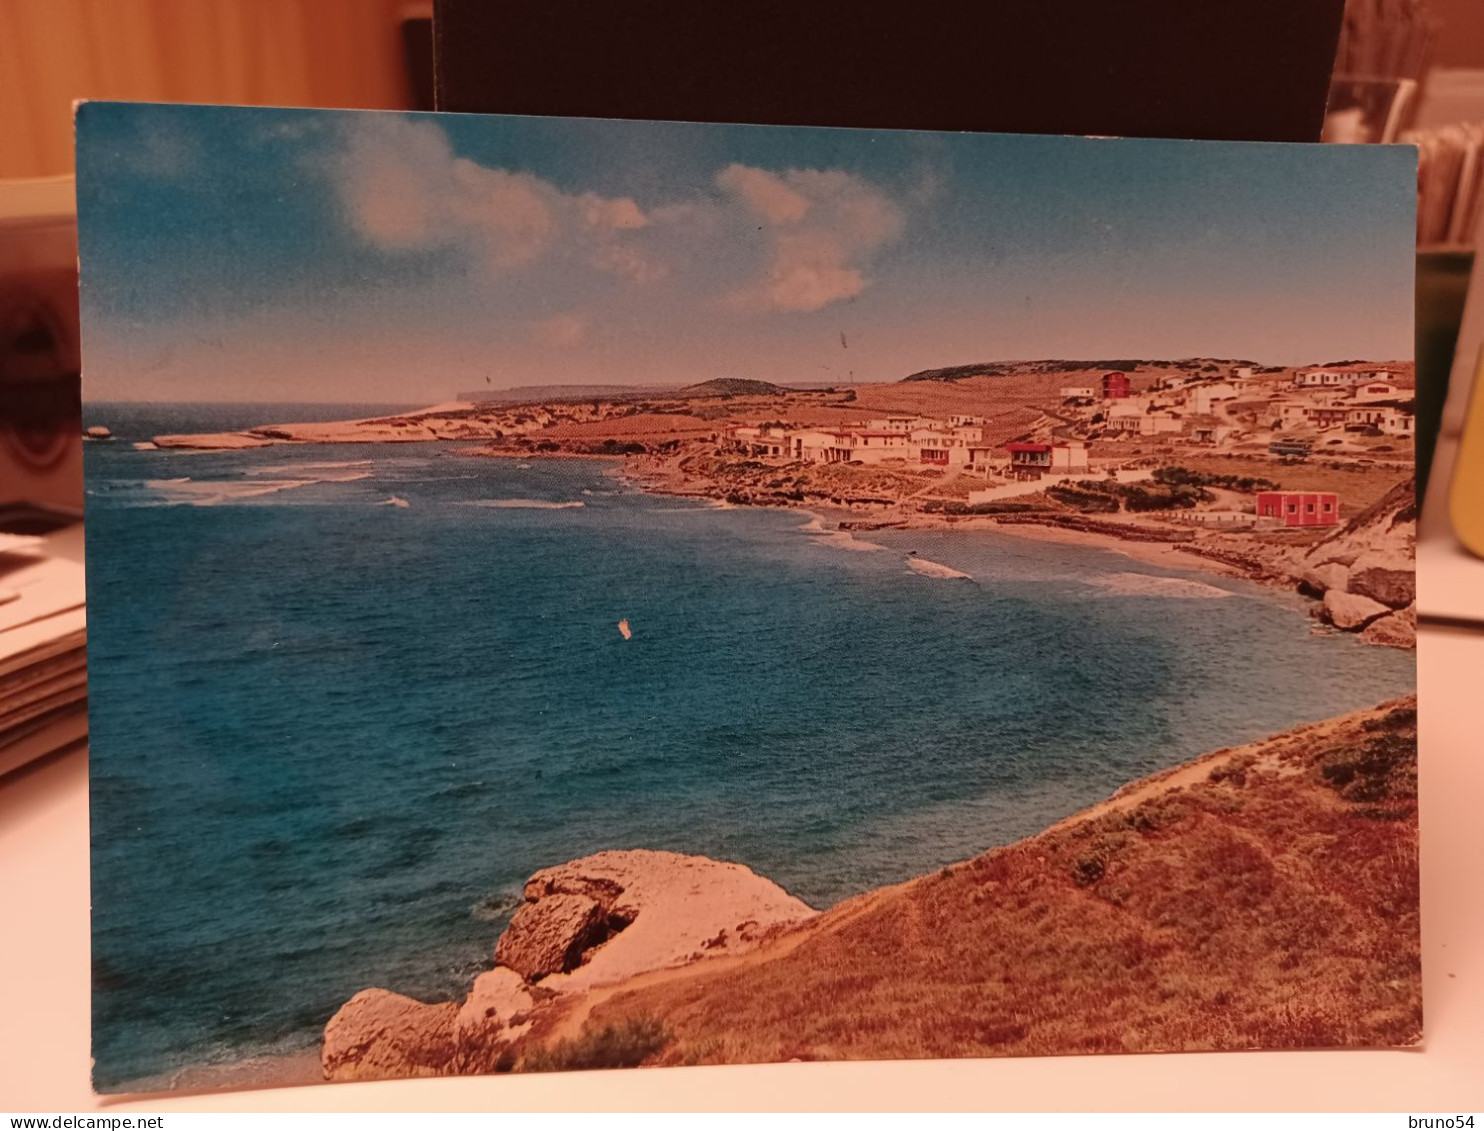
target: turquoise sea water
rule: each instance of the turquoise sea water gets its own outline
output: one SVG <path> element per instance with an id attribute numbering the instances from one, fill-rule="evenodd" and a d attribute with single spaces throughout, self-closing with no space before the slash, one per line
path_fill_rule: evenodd
<path id="1" fill-rule="evenodd" d="M 818 907 L 1034 832 L 1138 777 L 1206 751 L 1411 691 L 1414 655 L 1313 634 L 1300 602 L 1241 582 L 1143 565 L 1116 553 L 995 534 L 876 533 L 854 540 L 824 532 L 801 511 L 720 507 L 633 491 L 602 461 L 472 459 L 427 445 L 299 446 L 226 453 L 136 452 L 127 443 L 153 434 L 309 418 L 305 408 L 103 406 L 87 413 L 121 439 L 87 448 L 96 1081 L 104 1089 L 181 1066 L 312 1047 L 326 1019 L 355 991 L 374 984 L 430 1000 L 458 996 L 484 966 L 525 877 L 538 868 L 608 847 L 656 847 L 742 861 Z M 913 555 L 971 576 L 931 577 L 908 567 Z M 356 414 L 342 405 L 317 410 L 326 419 Z"/>

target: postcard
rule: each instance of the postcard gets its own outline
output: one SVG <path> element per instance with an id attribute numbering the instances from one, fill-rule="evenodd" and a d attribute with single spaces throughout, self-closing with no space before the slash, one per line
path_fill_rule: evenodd
<path id="1" fill-rule="evenodd" d="M 629 1066 L 1411 1045 L 1421 1037 L 1417 856 L 1412 314 L 1415 159 L 1410 149 L 923 133 L 502 117 L 87 103 L 77 114 L 87 481 L 95 1088 L 107 1092 Z"/>

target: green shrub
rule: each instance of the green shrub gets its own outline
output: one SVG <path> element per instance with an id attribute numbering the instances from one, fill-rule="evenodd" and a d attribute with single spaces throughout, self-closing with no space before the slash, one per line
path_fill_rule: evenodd
<path id="1" fill-rule="evenodd" d="M 663 1023 L 653 1017 L 634 1017 L 596 1029 L 589 1026 L 576 1039 L 565 1039 L 535 1050 L 523 1059 L 522 1070 L 535 1072 L 635 1067 L 659 1052 L 671 1041 L 673 1034 Z"/>
<path id="2" fill-rule="evenodd" d="M 1207 473 L 1195 471 L 1181 467 L 1162 467 L 1154 470 L 1153 481 L 1164 486 L 1179 487 L 1219 487 L 1246 492 L 1261 490 L 1274 490 L 1279 487 L 1275 482 L 1261 477 Z"/>
<path id="3" fill-rule="evenodd" d="M 1123 484 L 1109 480 L 1105 481 L 1083 481 L 1076 484 L 1080 490 L 1101 493 L 1122 501 L 1128 511 L 1141 512 L 1166 509 L 1183 509 L 1192 507 L 1200 502 L 1209 501 L 1214 497 L 1202 487 L 1188 484 L 1161 485 L 1152 487 L 1145 484 Z"/>
<path id="4" fill-rule="evenodd" d="M 1369 736 L 1362 742 L 1331 749 L 1319 760 L 1322 779 L 1345 800 L 1358 803 L 1409 801 L 1416 798 L 1416 707 L 1394 708 L 1384 716 L 1367 721 L 1362 727 Z"/>
<path id="5" fill-rule="evenodd" d="M 1104 861 L 1097 857 L 1091 856 L 1079 859 L 1072 871 L 1072 877 L 1077 886 L 1084 887 L 1093 885 L 1102 879 L 1105 874 L 1106 868 Z"/>
<path id="6" fill-rule="evenodd" d="M 1047 510 L 1045 506 L 1030 503 L 1018 502 L 994 501 L 971 505 L 959 500 L 949 500 L 933 499 L 924 501 L 920 509 L 925 513 L 940 513 L 957 516 L 979 516 L 1021 513 Z"/>
<path id="7" fill-rule="evenodd" d="M 1114 495 L 1099 489 L 1099 485 L 1088 483 L 1080 483 L 1076 486 L 1056 485 L 1046 488 L 1046 494 L 1057 501 L 1073 507 L 1084 513 L 1111 513 L 1119 510 L 1119 501 Z"/>
<path id="8" fill-rule="evenodd" d="M 1190 486 L 1173 486 L 1161 490 L 1135 485 L 1121 485 L 1127 509 L 1140 512 L 1167 509 L 1186 509 L 1213 498 L 1209 492 L 1200 487 Z"/>
<path id="9" fill-rule="evenodd" d="M 970 515 L 989 515 L 1023 513 L 1047 509 L 1034 503 L 1006 501 L 993 501 L 984 503 L 969 505 L 964 506 L 963 513 Z"/>

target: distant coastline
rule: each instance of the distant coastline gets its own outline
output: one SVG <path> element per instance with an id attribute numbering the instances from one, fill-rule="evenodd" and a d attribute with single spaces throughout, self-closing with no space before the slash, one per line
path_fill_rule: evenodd
<path id="1" fill-rule="evenodd" d="M 1147 563 L 1244 579 L 1315 598 L 1314 615 L 1333 629 L 1357 632 L 1368 642 L 1396 647 L 1415 647 L 1415 587 L 1401 578 L 1411 572 L 1413 507 L 1395 490 L 1388 497 L 1387 529 L 1396 532 L 1385 539 L 1349 537 L 1350 525 L 1336 530 L 1319 545 L 1259 539 L 1221 529 L 1172 525 L 1157 512 L 1133 516 L 1076 514 L 1054 506 L 1009 503 L 1004 514 L 978 514 L 940 504 L 932 510 L 886 468 L 875 491 L 848 487 L 848 480 L 807 490 L 785 488 L 784 467 L 699 456 L 722 442 L 723 429 L 702 416 L 706 404 L 729 405 L 736 394 L 695 387 L 693 400 L 682 399 L 687 390 L 669 390 L 661 399 L 563 404 L 555 416 L 553 406 L 447 403 L 386 416 L 260 425 L 239 431 L 155 435 L 152 442 L 160 449 L 233 450 L 286 444 L 441 443 L 462 457 L 528 460 L 577 457 L 621 463 L 621 478 L 647 492 L 713 500 L 732 504 L 786 507 L 820 515 L 843 532 L 888 528 L 908 530 L 996 530 L 1018 536 L 1109 549 Z M 793 390 L 764 385 L 766 403 L 743 411 L 756 416 L 794 402 L 836 412 L 837 390 Z M 1359 558 L 1361 572 L 1380 570 L 1387 575 L 1382 584 L 1349 591 L 1349 571 Z M 916 388 L 954 387 L 954 382 L 917 381 Z M 1365 464 L 1379 473 L 1391 464 L 1370 458 Z M 890 396 L 894 386 L 871 386 L 872 394 Z M 1026 484 L 1026 497 L 1037 497 L 1037 485 Z M 1398 462 L 1395 474 L 1410 467 Z"/>
<path id="2" fill-rule="evenodd" d="M 450 445 L 450 453 L 465 457 L 528 461 L 578 458 L 609 461 L 621 465 L 620 478 L 647 493 L 728 502 L 729 487 L 687 474 L 673 465 L 656 466 L 644 457 L 595 451 L 543 450 L 462 446 L 472 437 L 409 435 L 361 427 L 363 421 L 332 421 L 258 426 L 241 432 L 158 435 L 153 442 L 161 449 L 208 451 L 291 445 L 398 443 L 440 443 Z M 1178 545 L 1125 536 L 1107 523 L 1104 529 L 1075 529 L 1057 524 L 1056 516 L 1012 522 L 990 517 L 902 513 L 888 504 L 859 504 L 777 498 L 758 504 L 797 510 L 835 524 L 843 533 L 881 528 L 911 530 L 992 530 L 1020 537 L 1107 549 L 1147 563 L 1175 569 L 1191 569 L 1277 585 L 1285 581 L 1258 567 L 1244 569 Z"/>

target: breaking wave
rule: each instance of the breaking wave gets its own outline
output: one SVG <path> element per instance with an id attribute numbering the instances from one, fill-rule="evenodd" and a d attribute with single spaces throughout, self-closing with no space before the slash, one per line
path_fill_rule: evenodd
<path id="1" fill-rule="evenodd" d="M 187 478 L 147 480 L 145 486 L 163 496 L 166 504 L 205 506 L 216 505 L 269 495 L 309 485 L 317 481 L 309 479 L 259 480 L 249 482 L 194 480 Z"/>
<path id="2" fill-rule="evenodd" d="M 829 530 L 818 516 L 812 516 L 809 522 L 795 528 L 801 532 L 811 535 L 817 544 L 845 551 L 872 552 L 885 550 L 881 545 L 860 539 L 848 531 Z"/>
<path id="3" fill-rule="evenodd" d="M 914 571 L 925 576 L 942 579 L 972 579 L 971 575 L 951 568 L 943 564 L 920 558 L 914 557 L 908 559 L 908 565 Z"/>
<path id="4" fill-rule="evenodd" d="M 581 501 L 567 501 L 563 502 L 531 499 L 502 499 L 498 500 L 477 500 L 468 505 L 498 509 L 534 509 L 557 510 L 585 507 L 585 503 Z"/>
<path id="5" fill-rule="evenodd" d="M 1144 596 L 1183 599 L 1219 599 L 1234 596 L 1230 591 L 1192 579 L 1124 572 L 1097 579 L 1096 584 L 1110 594 L 1121 596 Z"/>
<path id="6" fill-rule="evenodd" d="M 372 460 L 356 460 L 352 461 L 333 461 L 270 465 L 248 469 L 248 475 L 290 475 L 316 482 L 350 482 L 372 477 Z"/>

